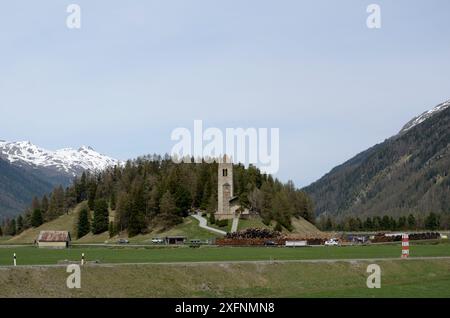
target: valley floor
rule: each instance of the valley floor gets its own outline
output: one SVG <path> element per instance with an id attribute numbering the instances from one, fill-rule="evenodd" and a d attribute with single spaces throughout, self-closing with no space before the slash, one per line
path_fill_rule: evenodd
<path id="1" fill-rule="evenodd" d="M 450 297 L 450 260 L 385 260 L 376 262 L 382 269 L 381 289 L 370 289 L 365 285 L 368 275 L 366 271 L 369 261 L 349 262 L 342 261 L 327 263 L 295 263 L 199 264 L 173 264 L 168 266 L 163 264 L 149 264 L 114 266 L 84 266 L 81 271 L 81 289 L 68 289 L 66 285 L 67 275 L 65 267 L 34 267 L 0 268 L 0 297 L 177 297 L 352 297 Z"/>
<path id="2" fill-rule="evenodd" d="M 133 247 L 117 246 L 109 247 L 101 246 L 97 247 L 78 245 L 68 249 L 41 249 L 29 246 L 6 246 L 0 248 L 0 265 L 12 265 L 12 256 L 16 252 L 18 265 L 35 265 L 56 264 L 66 261 L 80 261 L 82 252 L 88 261 L 96 261 L 101 264 L 116 263 L 146 263 L 189 262 L 234 261 L 261 261 L 294 260 L 335 259 L 366 259 L 399 258 L 401 253 L 401 246 L 397 244 L 388 244 L 386 245 L 350 246 L 340 247 L 327 247 L 323 246 L 300 248 L 268 247 L 222 247 L 206 246 L 199 248 L 190 248 L 186 246 L 174 247 Z M 450 257 L 450 246 L 448 242 L 443 243 L 425 244 L 415 243 L 410 246 L 411 257 L 436 257 L 445 256 Z"/>
<path id="3" fill-rule="evenodd" d="M 79 245 L 65 250 L 43 249 L 27 246 L 4 246 L 0 248 L 0 297 L 450 297 L 450 243 L 443 241 L 431 243 L 414 242 L 411 247 L 411 257 L 407 260 L 400 260 L 401 245 L 397 244 L 336 247 L 281 248 L 273 247 L 213 247 L 205 246 L 200 248 L 178 247 L 96 247 Z M 66 287 L 67 274 L 65 265 L 69 262 L 80 262 L 81 253 L 85 253 L 88 264 L 81 268 L 81 289 L 73 290 Z M 382 289 L 367 289 L 367 265 L 374 263 L 381 266 Z M 17 267 L 12 266 L 12 253 L 17 255 Z"/>

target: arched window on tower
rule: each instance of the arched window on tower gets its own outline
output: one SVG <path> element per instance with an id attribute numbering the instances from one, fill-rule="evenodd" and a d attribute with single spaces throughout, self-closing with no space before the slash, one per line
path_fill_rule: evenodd
<path id="1" fill-rule="evenodd" d="M 223 169 L 223 176 L 226 177 L 227 175 L 227 169 Z"/>

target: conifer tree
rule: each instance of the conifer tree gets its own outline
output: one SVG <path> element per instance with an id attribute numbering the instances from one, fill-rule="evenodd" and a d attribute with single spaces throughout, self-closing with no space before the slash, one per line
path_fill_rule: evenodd
<path id="1" fill-rule="evenodd" d="M 114 222 L 111 221 L 109 224 L 108 230 L 109 234 L 110 239 L 111 238 L 114 237 L 116 233 L 115 234 L 115 229 Z"/>
<path id="2" fill-rule="evenodd" d="M 416 229 L 416 220 L 413 214 L 410 214 L 408 217 L 408 228 L 411 230 Z"/>
<path id="3" fill-rule="evenodd" d="M 181 222 L 181 218 L 178 216 L 177 212 L 177 208 L 175 204 L 175 201 L 169 191 L 167 191 L 163 196 L 161 199 L 160 206 L 161 217 L 162 217 L 166 226 L 168 227 L 172 226 Z"/>
<path id="4" fill-rule="evenodd" d="M 92 223 L 92 230 L 93 234 L 99 234 L 104 232 L 108 230 L 109 222 L 109 216 L 108 205 L 105 199 L 100 199 L 95 201 L 94 211 L 94 215 Z"/>
<path id="5" fill-rule="evenodd" d="M 41 211 L 39 208 L 37 208 L 33 210 L 31 218 L 31 226 L 35 228 L 38 227 L 43 224 L 43 219 Z"/>
<path id="6" fill-rule="evenodd" d="M 10 222 L 9 229 L 9 233 L 7 233 L 11 236 L 15 236 L 17 232 L 16 224 L 16 220 L 14 219 L 13 218 Z"/>
<path id="7" fill-rule="evenodd" d="M 89 213 L 88 209 L 86 207 L 82 207 L 79 213 L 77 227 L 77 238 L 80 238 L 84 236 L 90 232 L 90 228 Z"/>
<path id="8" fill-rule="evenodd" d="M 42 199 L 41 206 L 40 205 L 41 213 L 45 214 L 48 210 L 49 205 L 49 201 L 47 195 L 44 195 Z M 33 209 L 34 211 L 34 208 Z"/>
<path id="9" fill-rule="evenodd" d="M 18 234 L 22 232 L 24 228 L 23 218 L 22 215 L 19 215 L 17 218 L 17 232 Z"/>

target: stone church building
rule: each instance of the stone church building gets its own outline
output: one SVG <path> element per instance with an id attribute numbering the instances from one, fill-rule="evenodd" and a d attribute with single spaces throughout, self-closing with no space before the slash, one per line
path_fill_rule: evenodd
<path id="1" fill-rule="evenodd" d="M 222 161 L 218 165 L 218 209 L 215 215 L 216 219 L 232 219 L 236 216 L 237 217 L 244 214 L 249 214 L 248 209 L 242 209 L 238 203 L 238 197 L 233 195 L 233 165 L 232 161 L 225 154 Z"/>

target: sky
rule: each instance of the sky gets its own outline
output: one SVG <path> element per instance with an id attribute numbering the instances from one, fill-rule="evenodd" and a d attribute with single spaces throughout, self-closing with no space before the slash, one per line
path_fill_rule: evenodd
<path id="1" fill-rule="evenodd" d="M 413 117 L 450 98 L 450 4 L 448 0 L 419 1 L 309 0 L 155 0 L 107 1 L 18 0 L 0 4 L 0 139 L 11 141 L 28 140 L 48 150 L 89 145 L 101 153 L 123 160 L 150 153 L 167 153 L 174 146 L 170 133 L 179 126 L 193 130 L 194 120 L 202 120 L 204 128 L 280 128 L 280 168 L 276 176 L 284 181 L 293 180 L 297 186 L 306 186 L 361 151 L 395 134 Z M 67 6 L 74 3 L 81 7 L 81 29 L 70 29 L 66 27 Z M 381 11 L 381 29 L 369 29 L 366 24 L 368 4 L 379 4 Z"/>

